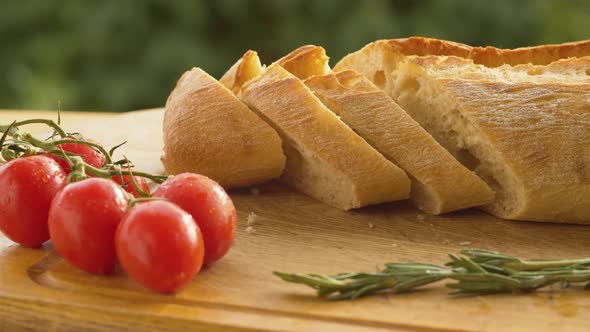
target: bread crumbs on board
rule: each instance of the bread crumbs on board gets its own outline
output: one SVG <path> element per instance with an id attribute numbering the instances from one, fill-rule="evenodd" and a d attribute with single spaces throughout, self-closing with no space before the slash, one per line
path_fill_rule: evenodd
<path id="1" fill-rule="evenodd" d="M 460 242 L 459 245 L 463 246 L 467 246 L 472 244 L 472 242 L 470 241 L 462 241 L 464 242 Z"/>
<path id="2" fill-rule="evenodd" d="M 247 225 L 250 226 L 254 225 L 256 222 L 258 218 L 258 215 L 251 211 L 247 217 Z"/>
<path id="3" fill-rule="evenodd" d="M 256 233 L 256 229 L 254 227 L 250 226 L 249 225 L 246 229 L 246 233 L 251 234 L 252 234 Z"/>

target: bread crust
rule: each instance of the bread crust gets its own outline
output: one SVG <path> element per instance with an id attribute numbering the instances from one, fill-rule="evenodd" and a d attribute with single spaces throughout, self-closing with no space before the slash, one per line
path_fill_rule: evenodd
<path id="1" fill-rule="evenodd" d="M 374 52 L 382 52 L 404 56 L 414 55 L 421 56 L 430 55 L 453 56 L 471 59 L 477 64 L 481 64 L 488 67 L 495 67 L 505 64 L 513 65 L 520 64 L 529 64 L 545 65 L 563 58 L 590 56 L 590 40 L 525 47 L 510 49 L 502 49 L 491 46 L 481 47 L 473 47 L 465 44 L 433 38 L 414 37 L 400 39 L 378 40 L 368 44 L 358 51 L 348 54 L 334 67 L 335 72 L 347 69 L 354 69 L 355 62 L 360 61 Z"/>
<path id="2" fill-rule="evenodd" d="M 509 82 L 519 81 L 541 83 L 552 83 L 558 81 L 562 81 L 565 83 L 590 83 L 590 56 L 586 57 L 561 59 L 546 65 L 521 64 L 512 66 L 507 64 L 497 67 L 492 68 L 473 64 L 472 60 L 451 56 L 430 56 L 410 56 L 408 61 L 422 67 L 426 70 L 433 68 L 432 74 L 440 77 L 448 74 L 449 76 L 458 75 L 465 79 L 484 80 L 493 80 Z"/>
<path id="3" fill-rule="evenodd" d="M 476 47 L 471 50 L 470 58 L 477 64 L 481 64 L 490 67 L 497 67 L 505 64 L 512 65 L 523 64 L 546 65 L 558 60 L 576 57 L 590 56 L 590 40 L 586 40 L 559 44 L 553 44 L 519 48 L 513 49 L 501 49 L 489 46 L 487 47 Z"/>
<path id="4" fill-rule="evenodd" d="M 387 160 L 343 123 L 319 101 L 300 79 L 291 74 L 277 63 L 268 67 L 262 75 L 246 83 L 242 88 L 241 95 L 244 101 L 248 105 L 277 130 L 282 137 L 287 158 L 287 164 L 282 177 L 288 184 L 305 193 L 330 205 L 346 210 L 373 204 L 409 198 L 410 182 L 404 171 Z"/>
<path id="5" fill-rule="evenodd" d="M 442 56 L 455 56 L 468 59 L 473 59 L 474 63 L 483 65 L 487 67 L 495 67 L 507 64 L 511 65 L 522 64 L 544 65 L 565 58 L 590 56 L 590 40 L 581 41 L 550 45 L 544 45 L 511 49 L 502 49 L 491 46 L 483 47 L 475 47 L 455 42 L 430 38 L 413 37 L 399 39 L 379 40 L 370 43 L 359 50 L 349 54 L 340 60 L 334 68 L 335 71 L 352 70 L 359 72 L 382 88 L 385 84 L 384 77 L 385 71 L 390 74 L 405 57 L 414 55 L 421 56 L 431 55 Z"/>
<path id="6" fill-rule="evenodd" d="M 199 68 L 193 68 L 182 76 L 167 100 L 163 124 L 164 154 L 161 159 L 168 173 L 175 174 L 186 172 L 193 172 L 202 174 L 212 178 L 226 188 L 240 187 L 261 183 L 280 176 L 284 168 L 285 158 L 282 150 L 280 137 L 273 129 L 256 115 L 229 90 L 212 77 Z"/>
<path id="7" fill-rule="evenodd" d="M 235 64 L 231 66 L 229 70 L 220 78 L 219 82 L 229 89 L 235 94 L 238 95 L 244 83 L 258 76 L 263 72 L 264 68 L 261 63 L 256 51 L 248 50 Z"/>
<path id="8" fill-rule="evenodd" d="M 284 68 L 299 79 L 303 80 L 316 75 L 321 75 L 329 73 L 331 70 L 328 64 L 329 58 L 326 54 L 325 50 L 321 47 L 313 45 L 306 45 L 298 48 L 278 60 L 274 62 Z"/>

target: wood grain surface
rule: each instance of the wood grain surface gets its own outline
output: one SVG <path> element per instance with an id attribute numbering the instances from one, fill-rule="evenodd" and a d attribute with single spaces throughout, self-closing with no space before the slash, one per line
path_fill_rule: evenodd
<path id="1" fill-rule="evenodd" d="M 590 327 L 590 292 L 575 288 L 567 290 L 549 289 L 527 295 L 500 295 L 450 298 L 441 283 L 410 294 L 396 295 L 384 294 L 347 302 L 330 302 L 316 298 L 314 292 L 304 287 L 285 283 L 274 277 L 271 271 L 331 273 L 377 269 L 378 264 L 390 261 L 419 261 L 443 263 L 446 253 L 468 248 L 484 248 L 527 257 L 560 258 L 590 256 L 590 226 L 503 221 L 476 210 L 469 210 L 438 217 L 423 214 L 404 202 L 385 204 L 344 213 L 292 191 L 275 182 L 258 187 L 260 192 L 243 189 L 231 193 L 239 213 L 239 225 L 235 245 L 226 258 L 204 271 L 188 286 L 174 295 L 160 295 L 145 290 L 120 271 L 111 276 L 92 276 L 71 267 L 53 251 L 49 243 L 41 251 L 19 247 L 0 235 L 0 331 L 99 331 L 103 330 L 208 331 L 496 331 L 588 331 Z M 122 149 L 139 167 L 162 172 L 159 160 L 161 145 L 161 109 L 119 115 L 109 114 L 67 113 L 62 115 L 67 129 L 83 132 L 109 146 L 127 140 L 127 146 Z M 55 113 L 0 112 L 0 123 L 10 123 L 13 119 L 47 116 Z M 253 232 L 246 232 L 246 219 L 251 212 L 257 216 Z"/>

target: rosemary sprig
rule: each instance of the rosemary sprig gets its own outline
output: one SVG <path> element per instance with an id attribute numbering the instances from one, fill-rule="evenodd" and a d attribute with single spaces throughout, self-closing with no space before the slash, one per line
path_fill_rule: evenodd
<path id="1" fill-rule="evenodd" d="M 352 299 L 384 291 L 395 293 L 409 292 L 419 287 L 447 279 L 455 281 L 445 286 L 454 290 L 450 295 L 481 295 L 495 293 L 509 293 L 528 292 L 557 283 L 563 288 L 567 288 L 573 283 L 588 283 L 585 288 L 590 289 L 590 258 L 562 260 L 525 260 L 512 256 L 485 250 L 462 250 L 460 255 L 449 254 L 449 261 L 443 266 L 419 263 L 386 263 L 381 271 L 373 273 L 342 273 L 330 276 L 309 274 L 274 272 L 275 275 L 288 282 L 302 284 L 315 289 L 319 297 L 334 300 Z"/>

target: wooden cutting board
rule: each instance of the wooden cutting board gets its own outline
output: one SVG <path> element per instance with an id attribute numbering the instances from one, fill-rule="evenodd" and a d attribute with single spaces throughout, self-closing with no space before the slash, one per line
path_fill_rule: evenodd
<path id="1" fill-rule="evenodd" d="M 586 331 L 590 330 L 590 291 L 549 289 L 526 295 L 499 295 L 456 298 L 448 297 L 442 283 L 410 294 L 396 295 L 385 294 L 347 302 L 330 302 L 315 298 L 314 292 L 304 287 L 285 283 L 274 277 L 272 271 L 333 273 L 376 269 L 378 264 L 390 261 L 417 261 L 443 263 L 448 252 L 455 252 L 468 247 L 490 249 L 527 257 L 560 258 L 590 256 L 590 227 L 586 226 L 503 221 L 476 210 L 469 210 L 438 217 L 423 214 L 404 202 L 385 204 L 349 212 L 338 211 L 312 199 L 290 191 L 278 184 L 259 186 L 260 194 L 245 189 L 230 193 L 239 211 L 239 225 L 235 245 L 226 258 L 204 271 L 187 287 L 175 295 L 160 295 L 145 290 L 120 271 L 111 277 L 92 276 L 71 267 L 48 246 L 41 250 L 21 248 L 0 235 L 0 331 L 27 330 L 56 330 L 89 331 L 101 330 L 216 331 L 252 330 L 275 331 L 437 331 L 465 330 L 482 331 L 515 330 L 539 331 L 543 330 Z M 161 144 L 161 109 L 119 115 L 72 113 L 62 114 L 67 128 L 85 133 L 109 146 L 128 139 L 128 145 L 121 150 L 140 167 L 154 171 L 163 171 L 159 159 Z M 55 116 L 51 113 L 0 112 L 0 123 L 7 123 L 16 118 Z M 251 212 L 257 215 L 253 233 L 246 231 L 246 219 Z"/>

